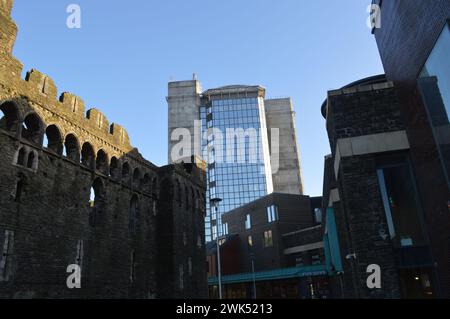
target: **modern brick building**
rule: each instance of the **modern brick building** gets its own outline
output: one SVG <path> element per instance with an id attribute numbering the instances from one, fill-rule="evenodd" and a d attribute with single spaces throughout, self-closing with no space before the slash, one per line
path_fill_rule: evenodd
<path id="1" fill-rule="evenodd" d="M 158 167 L 143 158 L 130 142 L 126 130 L 116 123 L 109 125 L 106 117 L 96 109 L 88 110 L 86 117 L 84 102 L 74 94 L 64 93 L 57 100 L 57 89 L 51 78 L 35 70 L 28 72 L 25 79 L 21 78 L 22 64 L 11 55 L 18 29 L 10 17 L 13 0 L 0 1 L 0 252 L 0 298 L 199 298 L 207 296 L 205 262 L 204 228 L 206 177 L 204 161 Z M 81 271 L 81 289 L 69 289 L 67 282 L 69 265 L 76 265 Z"/>
<path id="2" fill-rule="evenodd" d="M 256 298 L 325 298 L 329 296 L 322 225 L 315 221 L 321 209 L 321 198 L 311 198 L 307 196 L 298 195 L 273 193 L 241 207 L 224 214 L 222 221 L 226 232 L 224 237 L 220 239 L 221 259 L 224 295 L 229 298 L 254 298 L 256 289 Z M 208 245 L 207 255 L 210 268 L 209 275 L 210 295 L 214 296 L 217 292 L 216 251 L 216 245 Z"/>

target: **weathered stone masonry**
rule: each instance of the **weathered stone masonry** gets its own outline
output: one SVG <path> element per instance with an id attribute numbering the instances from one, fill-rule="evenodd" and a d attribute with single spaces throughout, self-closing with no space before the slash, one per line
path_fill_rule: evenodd
<path id="1" fill-rule="evenodd" d="M 133 298 L 204 297 L 206 293 L 206 278 L 204 241 L 205 177 L 203 163 L 173 165 L 159 168 L 146 160 L 131 146 L 126 130 L 115 123 L 110 125 L 105 116 L 95 108 L 85 112 L 84 101 L 73 94 L 64 93 L 57 100 L 57 89 L 51 78 L 35 70 L 28 72 L 24 81 L 21 77 L 22 65 L 11 54 L 17 32 L 17 28 L 10 16 L 13 0 L 0 1 L 0 110 L 0 124 L 0 298 Z M 67 266 L 71 264 L 79 264 L 82 270 L 81 289 L 67 289 Z"/>
<path id="2" fill-rule="evenodd" d="M 364 83 L 329 92 L 326 107 L 322 110 L 327 120 L 327 130 L 333 155 L 327 156 L 325 166 L 326 186 L 324 190 L 324 208 L 333 207 L 335 216 L 344 272 L 331 279 L 336 295 L 342 298 L 400 298 L 399 281 L 393 246 L 389 238 L 384 239 L 380 234 L 389 233 L 376 173 L 377 165 L 383 156 L 407 152 L 407 150 L 378 150 L 382 148 L 388 148 L 393 135 L 405 129 L 400 117 L 399 105 L 396 89 L 382 77 L 372 85 L 369 80 Z M 367 267 L 371 264 L 378 264 L 383 269 L 382 288 L 373 290 L 367 287 Z"/>

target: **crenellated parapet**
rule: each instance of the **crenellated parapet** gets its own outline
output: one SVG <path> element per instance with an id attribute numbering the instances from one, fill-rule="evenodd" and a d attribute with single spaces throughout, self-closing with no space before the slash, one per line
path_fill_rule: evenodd
<path id="1" fill-rule="evenodd" d="M 83 99 L 73 94 L 64 91 L 58 98 L 58 89 L 51 77 L 35 69 L 28 71 L 24 79 L 21 78 L 22 64 L 12 56 L 12 50 L 16 39 L 17 27 L 11 17 L 11 12 L 13 5 L 13 0 L 0 0 L 0 104 L 10 101 L 17 104 L 19 117 L 18 122 L 25 122 L 25 116 L 34 111 L 39 117 L 43 124 L 41 129 L 45 132 L 45 128 L 51 125 L 57 125 L 64 139 L 67 134 L 75 134 L 80 140 L 81 146 L 84 140 L 92 144 L 95 151 L 108 148 L 110 157 L 121 157 L 133 150 L 126 129 L 115 123 L 111 124 L 105 115 L 98 108 L 92 108 L 87 111 Z M 143 158 L 136 157 L 136 160 L 146 162 Z"/>
<path id="2" fill-rule="evenodd" d="M 88 110 L 86 114 L 86 117 L 92 125 L 97 127 L 101 130 L 105 131 L 109 131 L 110 130 L 109 123 L 104 114 L 97 109 L 93 108 L 89 110 Z"/>
<path id="3" fill-rule="evenodd" d="M 57 89 L 52 79 L 44 74 L 40 72 L 35 69 L 28 72 L 25 79 L 34 90 L 36 90 L 49 98 L 56 100 L 57 94 Z"/>
<path id="4" fill-rule="evenodd" d="M 22 70 L 22 64 L 11 55 L 17 31 L 16 27 L 10 16 L 12 1 L 6 1 L 0 0 L 0 29 L 1 33 L 0 42 L 0 106 L 3 110 L 13 110 L 7 117 L 13 117 L 14 129 L 11 128 L 10 133 L 16 137 L 20 144 L 26 145 L 30 141 L 35 144 L 28 147 L 41 146 L 45 151 L 52 147 L 61 157 L 69 144 L 74 144 L 77 154 L 71 154 L 68 158 L 88 166 L 92 169 L 96 169 L 94 161 L 100 161 L 99 156 L 106 157 L 100 162 L 106 162 L 106 166 L 113 165 L 129 165 L 131 173 L 139 167 L 141 175 L 150 174 L 155 170 L 156 166 L 144 159 L 137 149 L 131 145 L 128 133 L 124 127 L 116 123 L 111 124 L 105 115 L 97 108 L 87 108 L 82 98 L 68 92 L 63 92 L 58 98 L 58 89 L 51 77 L 35 69 L 28 71 L 24 80 L 21 76 Z M 49 138 L 50 131 L 57 133 L 59 141 L 50 142 L 61 146 L 43 145 L 44 140 Z M 33 125 L 34 132 L 24 134 L 25 126 L 30 126 L 30 121 L 37 124 Z M 82 159 L 84 153 L 89 151 L 91 159 L 88 163 Z M 117 164 L 114 159 L 121 159 Z M 31 135 L 24 138 L 26 134 Z M 105 168 L 101 169 L 106 172 Z"/>
<path id="5" fill-rule="evenodd" d="M 113 139 L 119 143 L 123 143 L 128 144 L 130 143 L 128 134 L 125 128 L 118 124 L 114 123 L 112 123 L 110 127 L 110 133 L 113 137 Z"/>
<path id="6" fill-rule="evenodd" d="M 69 110 L 73 113 L 78 114 L 78 116 L 83 116 L 85 112 L 85 108 L 84 101 L 79 97 L 70 93 L 66 92 L 65 92 L 63 93 L 62 93 L 59 100 L 67 110 Z"/>
<path id="7" fill-rule="evenodd" d="M 91 108 L 86 111 L 86 107 L 83 99 L 69 92 L 64 92 L 58 98 L 58 89 L 52 78 L 35 69 L 31 69 L 26 75 L 25 79 L 21 79 L 19 75 L 16 76 L 0 77 L 0 104 L 10 100 L 16 103 L 21 115 L 19 121 L 23 122 L 27 114 L 31 112 L 35 112 L 43 122 L 43 131 L 48 126 L 52 124 L 57 125 L 63 134 L 76 133 L 82 140 L 86 140 L 93 144 L 95 150 L 106 148 L 111 150 L 111 156 L 119 157 L 129 153 L 133 148 L 130 142 L 128 134 L 124 127 L 116 123 L 111 124 L 106 116 L 98 108 Z M 19 103 L 22 99 L 25 103 Z"/>

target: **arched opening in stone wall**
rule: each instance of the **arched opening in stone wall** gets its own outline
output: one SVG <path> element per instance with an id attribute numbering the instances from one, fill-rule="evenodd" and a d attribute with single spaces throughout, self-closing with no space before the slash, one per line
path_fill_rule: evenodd
<path id="1" fill-rule="evenodd" d="M 96 163 L 96 169 L 102 173 L 106 175 L 108 175 L 109 171 L 108 162 L 108 156 L 104 150 L 99 150 L 97 154 Z"/>
<path id="2" fill-rule="evenodd" d="M 19 120 L 19 115 L 17 106 L 14 103 L 10 102 L 6 102 L 0 105 L 0 128 L 9 132 L 12 133 L 17 131 Z"/>
<path id="3" fill-rule="evenodd" d="M 73 161 L 78 162 L 80 161 L 80 148 L 78 140 L 73 134 L 70 134 L 66 136 L 65 141 L 64 156 Z"/>
<path id="4" fill-rule="evenodd" d="M 136 232 L 136 230 L 138 222 L 138 210 L 139 200 L 137 195 L 133 195 L 130 201 L 129 218 L 129 229 L 130 235 L 134 235 Z"/>
<path id="5" fill-rule="evenodd" d="M 83 144 L 83 145 L 81 153 L 81 164 L 92 169 L 94 168 L 95 162 L 95 154 L 94 149 L 90 143 L 87 142 Z"/>
<path id="6" fill-rule="evenodd" d="M 103 183 L 100 178 L 96 178 L 93 183 L 90 189 L 89 210 L 89 225 L 93 227 L 97 225 L 99 221 L 99 217 L 101 213 L 101 210 L 105 201 L 105 192 Z"/>
<path id="7" fill-rule="evenodd" d="M 24 121 L 22 125 L 22 132 L 21 134 L 22 138 L 27 140 L 40 146 L 42 142 L 41 140 L 42 128 L 43 127 L 42 122 L 38 115 L 34 113 L 31 113 L 25 117 Z"/>
<path id="8" fill-rule="evenodd" d="M 34 152 L 32 151 L 30 151 L 28 155 L 27 164 L 27 168 L 31 168 L 30 169 L 34 168 L 34 163 L 37 157 L 36 156 Z"/>
<path id="9" fill-rule="evenodd" d="M 62 155 L 63 149 L 63 143 L 61 134 L 59 128 L 55 125 L 51 125 L 47 127 L 44 138 L 44 147 L 54 152 L 59 155 Z"/>
<path id="10" fill-rule="evenodd" d="M 122 179 L 125 179 L 129 177 L 130 173 L 130 165 L 127 163 L 129 162 L 125 162 L 122 166 Z"/>
<path id="11" fill-rule="evenodd" d="M 149 174 L 147 173 L 145 173 L 141 183 L 143 188 L 143 191 L 148 193 L 151 192 L 151 178 Z"/>
<path id="12" fill-rule="evenodd" d="M 130 270 L 129 281 L 130 285 L 134 285 L 134 284 L 136 280 L 136 254 L 135 250 L 132 250 L 130 260 Z"/>
<path id="13" fill-rule="evenodd" d="M 26 182 L 26 178 L 24 175 L 20 174 L 19 175 L 16 180 L 16 183 L 13 195 L 14 195 L 14 201 L 16 202 L 20 202 L 23 195 Z"/>
<path id="14" fill-rule="evenodd" d="M 118 159 L 116 157 L 112 157 L 111 159 L 110 166 L 110 176 L 116 179 L 119 178 L 120 174 L 119 163 Z"/>
<path id="15" fill-rule="evenodd" d="M 152 183 L 152 190 L 153 194 L 155 194 L 156 196 L 158 187 L 158 182 L 157 177 L 154 177 Z"/>
<path id="16" fill-rule="evenodd" d="M 17 163 L 16 164 L 21 166 L 25 166 L 26 164 L 25 160 L 26 156 L 26 151 L 25 147 L 21 147 L 19 151 L 17 159 Z"/>
<path id="17" fill-rule="evenodd" d="M 135 168 L 133 172 L 133 186 L 138 187 L 140 186 L 140 180 L 141 174 L 139 168 Z"/>

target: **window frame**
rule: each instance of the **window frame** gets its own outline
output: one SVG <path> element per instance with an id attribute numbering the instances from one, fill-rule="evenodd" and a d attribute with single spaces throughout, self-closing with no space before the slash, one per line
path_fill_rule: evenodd
<path id="1" fill-rule="evenodd" d="M 245 221 L 245 230 L 250 230 L 252 227 L 251 219 L 251 215 L 250 214 L 246 214 Z"/>
<path id="2" fill-rule="evenodd" d="M 427 51 L 426 57 L 418 71 L 416 75 L 417 87 L 420 93 L 420 97 L 424 108 L 427 115 L 427 119 L 432 131 L 434 142 L 436 146 L 439 155 L 439 159 L 441 163 L 442 170 L 444 171 L 444 175 L 447 183 L 448 188 L 450 189 L 450 173 L 447 169 L 446 159 L 442 152 L 441 145 L 439 141 L 435 127 L 433 124 L 433 120 L 428 106 L 422 91 L 422 88 L 419 82 L 423 77 L 423 73 L 439 41 L 446 30 L 450 33 L 450 19 L 447 19 L 439 34 L 428 52 Z M 447 109 L 445 109 L 449 118 L 450 118 L 450 112 L 447 112 Z"/>
<path id="3" fill-rule="evenodd" d="M 269 230 L 264 231 L 264 239 L 263 244 L 264 248 L 272 248 L 274 245 L 273 236 L 273 232 L 271 229 Z"/>
<path id="4" fill-rule="evenodd" d="M 398 240 L 396 228 L 396 223 L 390 206 L 384 172 L 387 169 L 393 169 L 401 167 L 405 167 L 407 170 L 411 179 L 415 204 L 418 216 L 417 216 L 422 239 L 429 246 L 429 240 L 426 235 L 424 210 L 421 199 L 416 180 L 415 172 L 414 172 L 410 156 L 406 153 L 401 152 L 401 153 L 377 157 L 376 171 L 378 186 L 380 192 L 380 196 L 383 206 L 383 215 L 385 216 L 388 229 L 387 236 L 393 241 L 395 237 Z M 418 247 L 415 243 L 412 247 Z M 401 248 L 410 246 L 400 246 Z"/>
<path id="5" fill-rule="evenodd" d="M 273 204 L 267 207 L 267 220 L 269 224 L 272 223 L 276 222 L 279 220 L 278 207 L 277 205 Z"/>

